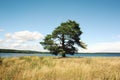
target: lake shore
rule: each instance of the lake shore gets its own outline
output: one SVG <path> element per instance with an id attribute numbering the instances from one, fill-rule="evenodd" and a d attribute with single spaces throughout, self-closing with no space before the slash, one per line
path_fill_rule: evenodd
<path id="1" fill-rule="evenodd" d="M 83 53 L 77 54 L 77 53 L 73 55 L 66 54 L 68 55 L 65 56 L 70 57 L 120 57 L 120 53 Z M 61 55 L 60 54 L 58 55 L 57 56 L 49 53 L 46 53 L 42 54 L 44 53 L 40 54 L 36 53 L 31 54 L 21 53 L 0 53 L 0 57 L 4 57 L 2 58 L 7 57 L 16 57 L 29 56 L 38 56 L 43 57 L 44 56 L 49 57 L 47 56 L 52 57 L 60 57 Z"/>
<path id="2" fill-rule="evenodd" d="M 120 80 L 120 57 L 101 57 L 83 58 L 85 57 L 77 58 L 66 58 L 50 57 L 46 57 L 30 56 L 27 56 L 23 57 L 19 57 L 3 58 L 1 59 L 2 63 L 0 65 L 0 79 L 5 80 Z"/>

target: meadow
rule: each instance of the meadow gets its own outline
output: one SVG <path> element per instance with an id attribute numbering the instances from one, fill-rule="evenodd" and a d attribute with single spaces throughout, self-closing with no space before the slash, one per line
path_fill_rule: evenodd
<path id="1" fill-rule="evenodd" d="M 24 57 L 19 57 L 5 58 L 1 58 L 0 69 L 0 80 L 120 80 L 120 57 L 104 57 L 80 58 L 65 58 L 49 57 L 45 57 L 31 56 L 28 56 Z"/>

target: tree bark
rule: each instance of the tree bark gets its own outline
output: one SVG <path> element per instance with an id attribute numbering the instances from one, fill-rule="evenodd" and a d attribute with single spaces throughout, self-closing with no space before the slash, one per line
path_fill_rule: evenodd
<path id="1" fill-rule="evenodd" d="M 66 54 L 64 53 L 63 52 L 62 57 L 66 57 Z"/>
<path id="2" fill-rule="evenodd" d="M 62 47 L 64 51 L 65 47 L 64 42 L 65 44 L 64 34 L 62 34 Z"/>
<path id="3" fill-rule="evenodd" d="M 65 41 L 64 34 L 62 34 L 62 48 L 65 52 L 65 44 L 64 46 Z M 64 53 L 62 53 L 62 57 L 66 57 L 66 54 Z"/>

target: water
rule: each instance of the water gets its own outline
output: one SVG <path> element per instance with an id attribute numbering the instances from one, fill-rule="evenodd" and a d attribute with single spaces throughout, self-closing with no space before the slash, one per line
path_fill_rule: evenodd
<path id="1" fill-rule="evenodd" d="M 77 57 L 120 57 L 120 53 L 79 53 L 81 54 L 68 55 L 67 53 L 67 56 L 72 57 L 70 56 Z M 54 56 L 56 55 L 50 54 L 31 54 L 17 53 L 0 53 L 0 57 L 15 57 L 28 56 Z M 59 54 L 58 56 L 60 56 Z"/>
<path id="2" fill-rule="evenodd" d="M 3 57 L 15 57 L 28 56 L 54 56 L 56 55 L 48 54 L 31 54 L 19 53 L 0 53 L 0 56 Z"/>

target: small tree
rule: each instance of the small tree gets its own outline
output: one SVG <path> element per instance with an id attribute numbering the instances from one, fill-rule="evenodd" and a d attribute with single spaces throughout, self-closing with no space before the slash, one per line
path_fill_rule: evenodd
<path id="1" fill-rule="evenodd" d="M 41 41 L 40 44 L 44 46 L 44 49 L 46 49 L 50 51 L 50 53 L 56 54 L 55 55 L 60 54 L 63 56 L 61 57 L 66 57 L 66 54 L 69 54 L 74 55 L 72 54 L 77 53 L 78 49 L 74 46 L 78 46 L 77 45 L 85 49 L 86 49 L 86 47 L 85 43 L 82 42 L 80 38 L 80 36 L 82 33 L 81 28 L 80 30 L 79 24 L 74 21 L 69 20 L 69 21 L 62 23 L 61 24 L 61 25 L 56 28 L 52 33 L 52 34 L 47 35 L 42 43 Z"/>

